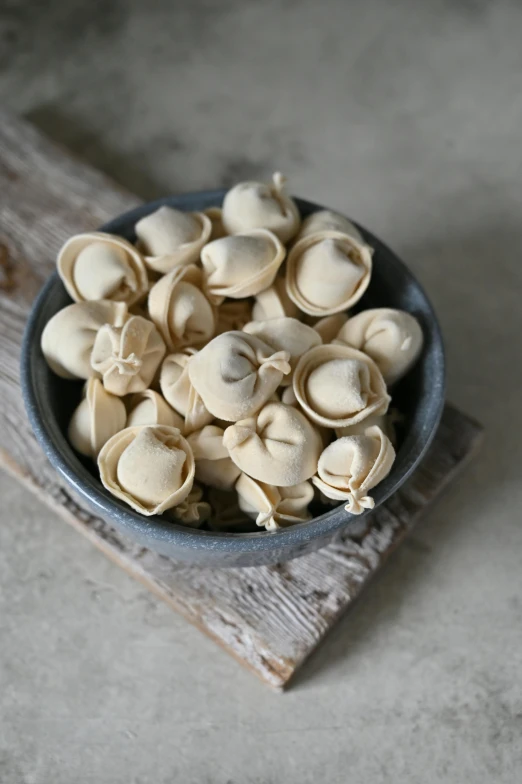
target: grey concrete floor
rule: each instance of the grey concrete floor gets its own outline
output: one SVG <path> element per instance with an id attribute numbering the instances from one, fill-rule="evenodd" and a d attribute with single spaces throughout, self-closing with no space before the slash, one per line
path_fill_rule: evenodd
<path id="1" fill-rule="evenodd" d="M 486 424 L 487 436 L 480 458 L 438 504 L 305 669 L 291 692 L 283 696 L 271 693 L 4 476 L 0 476 L 0 781 L 4 784 L 249 784 L 365 782 L 515 784 L 522 777 L 522 484 L 520 335 L 522 331 L 522 6 L 519 2 L 342 0 L 222 0 L 102 2 L 75 0 L 53 3 L 5 0 L 0 10 L 0 101 L 144 197 L 226 183 L 283 169 L 296 193 L 341 208 L 385 238 L 408 262 L 432 295 L 447 338 L 450 399 Z"/>

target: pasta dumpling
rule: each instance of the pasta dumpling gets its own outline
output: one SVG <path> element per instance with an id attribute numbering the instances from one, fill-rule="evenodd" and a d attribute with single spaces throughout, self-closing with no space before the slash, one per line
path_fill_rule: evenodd
<path id="1" fill-rule="evenodd" d="M 252 320 L 262 321 L 275 318 L 287 317 L 299 318 L 299 310 L 296 305 L 289 297 L 286 290 L 286 285 L 284 276 L 278 275 L 271 286 L 256 295 L 252 313 Z"/>
<path id="2" fill-rule="evenodd" d="M 145 296 L 148 290 L 148 276 L 142 256 L 134 246 L 121 237 L 100 232 L 93 232 L 73 236 L 64 245 L 60 251 L 57 261 L 58 271 L 68 293 L 74 301 L 108 300 L 126 302 L 129 306 Z"/>
<path id="3" fill-rule="evenodd" d="M 305 237 L 297 242 L 288 255 L 286 284 L 288 295 L 302 311 L 312 316 L 322 317 L 338 313 L 352 307 L 362 296 L 369 285 L 372 268 L 372 255 L 368 246 L 341 232 L 333 231 L 323 231 Z"/>
<path id="4" fill-rule="evenodd" d="M 239 183 L 229 190 L 224 199 L 222 211 L 223 224 L 229 234 L 236 234 L 258 228 L 268 229 L 276 234 L 282 242 L 287 243 L 296 233 L 300 224 L 300 215 L 296 203 L 285 193 L 285 178 L 278 172 L 273 175 L 273 183 L 265 183 L 250 181 Z"/>
<path id="5" fill-rule="evenodd" d="M 198 212 L 188 213 L 166 206 L 162 207 L 138 221 L 135 227 L 136 235 L 138 239 L 137 247 L 144 255 L 146 266 L 158 273 L 165 274 L 177 266 L 190 264 L 197 261 L 201 250 L 209 239 L 212 229 L 211 219 L 203 213 Z"/>
<path id="6" fill-rule="evenodd" d="M 360 514 L 366 509 L 374 508 L 374 499 L 367 493 L 388 475 L 395 459 L 395 451 L 390 441 L 379 427 L 373 426 L 366 429 L 365 434 L 342 437 L 331 443 L 320 456 L 318 466 L 318 474 L 312 481 L 324 495 L 333 500 L 348 501 L 344 509 L 353 514 Z"/>
<path id="7" fill-rule="evenodd" d="M 165 426 L 140 426 L 126 428 L 115 435 L 104 445 L 98 457 L 98 465 L 102 482 L 109 491 L 136 511 L 147 516 L 159 514 L 181 503 L 189 494 L 193 486 L 195 466 L 191 449 L 177 428 Z"/>
<path id="8" fill-rule="evenodd" d="M 68 379 L 87 379 L 95 374 L 91 364 L 91 355 L 96 336 L 101 327 L 107 324 L 120 329 L 129 317 L 126 303 L 102 300 L 75 303 L 60 310 L 47 322 L 41 337 L 41 348 L 48 365 L 58 376 Z"/>
<path id="9" fill-rule="evenodd" d="M 73 414 L 68 427 L 68 439 L 76 451 L 95 460 L 104 444 L 115 434 L 126 427 L 126 411 L 125 406 L 121 399 L 107 392 L 98 378 L 91 378 L 85 383 L 83 398 Z"/>
<path id="10" fill-rule="evenodd" d="M 270 346 L 256 337 L 243 332 L 233 331 L 217 336 L 192 358 L 188 366 L 189 377 L 192 384 L 201 397 L 205 406 L 215 417 L 228 421 L 235 421 L 254 414 L 271 396 L 280 384 L 284 376 L 290 373 L 289 353 L 285 351 L 274 351 Z"/>
<path id="11" fill-rule="evenodd" d="M 246 233 L 223 237 L 205 246 L 201 253 L 201 260 L 205 276 L 205 292 L 219 305 L 225 297 L 234 298 L 245 298 L 257 294 L 271 285 L 284 258 L 286 251 L 276 235 L 266 229 L 256 229 Z"/>
<path id="12" fill-rule="evenodd" d="M 350 347 L 339 345 L 328 345 L 314 348 L 302 356 L 294 373 L 293 388 L 297 399 L 304 410 L 313 421 L 326 427 L 337 428 L 355 424 L 374 414 L 386 414 L 390 400 L 385 383 L 379 370 L 370 357 Z"/>
<path id="13" fill-rule="evenodd" d="M 336 336 L 335 342 L 346 344 L 362 351 L 372 358 L 379 368 L 387 384 L 392 384 L 399 380 L 414 364 L 421 352 L 423 344 L 423 332 L 416 318 L 407 312 L 388 308 L 377 308 L 363 311 L 349 319 Z"/>
<path id="14" fill-rule="evenodd" d="M 152 322 L 140 316 L 130 316 L 121 328 L 106 323 L 97 333 L 92 350 L 91 361 L 93 370 L 101 375 L 105 389 L 113 394 L 120 396 L 135 392 L 142 392 L 149 387 L 165 353 L 165 345 L 158 331 Z"/>
<path id="15" fill-rule="evenodd" d="M 159 383 L 163 395 L 172 408 L 185 418 L 184 433 L 190 433 L 213 421 L 213 416 L 206 408 L 201 397 L 194 387 L 189 377 L 188 369 L 191 358 L 197 354 L 196 349 L 185 349 L 184 351 L 168 355 L 162 364 Z"/>
<path id="16" fill-rule="evenodd" d="M 314 496 L 313 486 L 308 482 L 302 482 L 294 486 L 278 487 L 258 481 L 243 473 L 239 478 L 236 484 L 239 506 L 245 513 L 255 521 L 258 527 L 263 527 L 269 531 L 273 531 L 300 523 L 310 519 L 308 507 Z"/>
<path id="17" fill-rule="evenodd" d="M 335 231 L 344 233 L 352 237 L 360 243 L 364 242 L 362 235 L 355 225 L 346 217 L 333 211 L 325 209 L 317 211 L 306 217 L 303 221 L 297 237 L 297 241 L 304 237 L 324 231 Z"/>
<path id="18" fill-rule="evenodd" d="M 239 421 L 225 430 L 223 442 L 233 461 L 244 473 L 263 482 L 279 486 L 289 486 L 297 484 L 308 479 L 316 473 L 318 459 L 323 447 L 323 443 L 320 434 L 301 411 L 296 408 L 277 402 L 268 402 L 256 415 Z"/>
<path id="19" fill-rule="evenodd" d="M 253 321 L 243 326 L 243 331 L 259 338 L 276 351 L 288 351 L 291 373 L 284 377 L 281 383 L 287 386 L 291 384 L 293 371 L 300 356 L 313 347 L 322 344 L 321 337 L 317 331 L 296 319 L 288 317 L 270 319 L 265 321 Z"/>
<path id="20" fill-rule="evenodd" d="M 188 346 L 198 346 L 206 342 L 214 335 L 216 326 L 214 309 L 201 290 L 202 278 L 201 270 L 193 265 L 177 267 L 159 279 L 152 287 L 149 294 L 148 305 L 150 316 L 160 332 L 169 350 L 173 351 Z"/>

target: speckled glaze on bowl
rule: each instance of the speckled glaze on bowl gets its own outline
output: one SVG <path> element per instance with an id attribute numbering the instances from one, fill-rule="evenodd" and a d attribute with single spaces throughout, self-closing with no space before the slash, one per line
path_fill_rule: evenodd
<path id="1" fill-rule="evenodd" d="M 357 520 L 340 506 L 326 511 L 310 521 L 280 531 L 237 534 L 195 530 L 165 521 L 160 517 L 144 518 L 112 496 L 95 476 L 94 468 L 76 454 L 66 440 L 67 423 L 80 395 L 81 383 L 60 379 L 50 371 L 41 352 L 40 339 L 44 326 L 53 315 L 71 301 L 56 272 L 50 277 L 34 303 L 25 332 L 21 361 L 22 390 L 29 419 L 37 438 L 53 466 L 98 515 L 119 531 L 144 546 L 179 561 L 211 568 L 220 567 L 252 566 L 288 560 L 317 549 L 328 543 L 337 532 Z M 443 343 L 438 323 L 428 298 L 407 267 L 377 238 L 359 226 L 368 243 L 375 249 L 371 285 L 356 309 L 385 306 L 407 310 L 418 318 L 424 331 L 425 345 L 422 355 L 415 368 L 393 388 L 393 402 L 405 416 L 396 461 L 389 476 L 372 491 L 377 507 L 404 483 L 423 457 L 435 434 L 444 405 L 445 371 Z M 164 204 L 190 212 L 221 204 L 226 191 L 216 190 L 172 196 L 141 206 L 107 223 L 101 230 L 120 235 L 131 241 L 135 240 L 134 227 L 137 221 Z M 323 207 L 297 198 L 297 203 L 303 217 Z"/>

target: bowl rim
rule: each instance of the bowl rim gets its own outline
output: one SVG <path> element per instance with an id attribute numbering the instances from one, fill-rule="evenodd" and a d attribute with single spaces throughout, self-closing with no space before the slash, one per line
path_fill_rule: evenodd
<path id="1" fill-rule="evenodd" d="M 374 510 L 366 510 L 362 515 L 354 516 L 345 511 L 341 504 L 308 521 L 271 532 L 262 530 L 251 533 L 237 533 L 194 529 L 156 517 L 144 517 L 111 495 L 104 487 L 82 464 L 60 429 L 56 427 L 56 433 L 45 423 L 35 382 L 32 355 L 35 350 L 40 351 L 41 319 L 42 309 L 54 287 L 61 282 L 56 270 L 45 283 L 33 303 L 25 329 L 21 351 L 21 383 L 23 399 L 30 423 L 37 438 L 51 464 L 100 517 L 129 535 L 150 541 L 150 547 L 154 550 L 154 542 L 168 541 L 170 547 L 179 551 L 188 550 L 243 553 L 283 550 L 324 537 L 359 521 Z M 431 350 L 437 354 L 438 379 L 428 391 L 431 414 L 428 431 L 420 444 L 418 440 L 399 463 L 400 449 L 397 458 L 399 472 L 393 470 L 373 491 L 375 509 L 400 488 L 416 468 L 430 447 L 440 422 L 445 401 L 445 354 L 441 329 L 432 305 L 423 287 L 407 266 L 387 245 L 357 222 L 352 221 L 371 245 L 377 245 L 386 252 L 387 261 L 393 264 L 409 277 L 423 299 L 430 321 Z M 179 209 L 190 209 L 190 203 L 208 202 L 208 206 L 220 206 L 227 189 L 189 192 L 165 197 L 138 206 L 105 223 L 99 230 L 118 234 L 118 227 L 124 224 L 133 226 L 142 217 L 167 204 Z M 301 212 L 309 213 L 330 208 L 293 196 Z"/>

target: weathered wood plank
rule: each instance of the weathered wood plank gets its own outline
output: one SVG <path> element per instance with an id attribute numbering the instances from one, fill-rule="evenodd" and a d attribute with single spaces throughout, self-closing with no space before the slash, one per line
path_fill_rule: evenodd
<path id="1" fill-rule="evenodd" d="M 284 686 L 411 528 L 422 511 L 437 496 L 479 444 L 481 427 L 447 405 L 440 431 L 425 462 L 404 489 L 370 517 L 361 521 L 323 550 L 291 562 L 272 567 L 206 571 L 178 565 L 125 539 L 79 504 L 48 463 L 29 429 L 20 395 L 18 363 L 22 334 L 30 302 L 53 266 L 58 247 L 70 233 L 92 228 L 138 203 L 136 198 L 114 186 L 107 178 L 68 156 L 19 120 L 0 114 L 0 400 L 0 464 L 110 557 L 274 688 Z"/>

